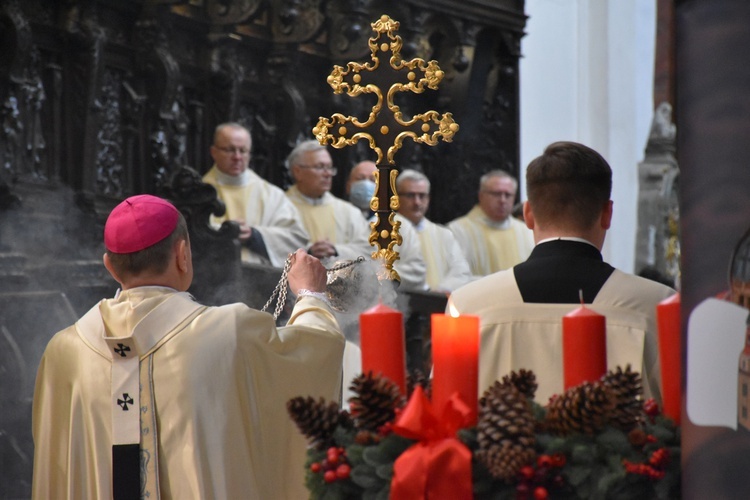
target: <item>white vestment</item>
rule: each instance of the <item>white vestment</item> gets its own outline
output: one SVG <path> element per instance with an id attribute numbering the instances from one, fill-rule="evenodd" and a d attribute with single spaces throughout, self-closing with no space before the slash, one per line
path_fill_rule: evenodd
<path id="1" fill-rule="evenodd" d="M 563 392 L 562 339 L 562 317 L 578 308 L 581 304 L 556 304 L 524 303 L 515 281 L 512 268 L 470 283 L 454 292 L 449 300 L 460 314 L 480 316 L 480 364 L 479 391 L 480 395 L 494 382 L 513 370 L 528 369 L 536 374 L 538 385 L 535 400 L 542 405 L 546 404 L 549 397 Z M 615 270 L 598 293 L 590 309 L 606 317 L 607 341 L 606 353 L 608 369 L 630 365 L 633 370 L 641 373 L 645 396 L 661 401 L 658 343 L 655 317 L 657 304 L 671 295 L 675 291 L 660 284 Z"/>
<path id="2" fill-rule="evenodd" d="M 488 218 L 477 204 L 469 213 L 450 222 L 447 226 L 454 234 L 465 255 L 472 273 L 476 277 L 485 276 L 511 267 L 526 260 L 534 247 L 533 232 L 526 227 L 525 223 L 511 216 L 501 223 L 494 222 Z"/>
<path id="3" fill-rule="evenodd" d="M 369 227 L 360 210 L 349 202 L 338 198 L 327 192 L 320 199 L 314 199 L 304 196 L 294 184 L 285 193 L 298 210 L 303 225 L 309 235 L 310 240 L 307 244 L 307 249 L 314 242 L 326 240 L 333 244 L 338 254 L 337 259 L 352 260 L 360 256 L 368 257 L 372 252 L 369 242 Z"/>
<path id="4" fill-rule="evenodd" d="M 305 245 L 308 240 L 308 236 L 300 221 L 300 217 L 296 209 L 284 194 L 283 190 L 261 178 L 249 168 L 240 176 L 235 177 L 222 173 L 214 166 L 203 176 L 203 181 L 215 187 L 219 198 L 226 205 L 226 213 L 221 217 L 211 217 L 211 223 L 217 226 L 226 220 L 242 220 L 255 231 L 262 235 L 268 254 L 268 259 L 242 246 L 242 259 L 247 262 L 271 265 L 282 268 L 288 255 Z"/>
<path id="5" fill-rule="evenodd" d="M 419 236 L 422 253 L 426 266 L 426 281 L 430 290 L 449 292 L 456 289 L 472 280 L 472 275 L 467 261 L 461 249 L 452 232 L 444 226 L 435 223 L 423 217 L 420 223 L 414 226 Z"/>
<path id="6" fill-rule="evenodd" d="M 194 303 L 188 294 L 162 287 L 139 287 L 121 293 L 118 297 L 101 301 L 74 325 L 57 333 L 49 342 L 37 372 L 32 423 L 35 447 L 32 497 L 36 499 L 112 499 L 112 446 L 121 430 L 115 423 L 121 407 L 113 403 L 114 358 L 123 353 L 122 344 L 130 343 L 137 354 L 136 369 L 150 368 L 152 408 L 148 407 L 141 378 L 141 413 L 154 409 L 156 436 L 141 424 L 141 461 L 148 438 L 158 439 L 158 491 L 149 493 L 151 498 L 173 499 L 299 499 L 307 496 L 304 480 L 307 443 L 287 413 L 286 402 L 299 395 L 335 401 L 340 397 L 344 340 L 329 306 L 314 297 L 304 296 L 295 305 L 288 326 L 276 328 L 273 317 L 238 303 L 213 308 Z M 119 347 L 112 352 L 113 339 Z"/>

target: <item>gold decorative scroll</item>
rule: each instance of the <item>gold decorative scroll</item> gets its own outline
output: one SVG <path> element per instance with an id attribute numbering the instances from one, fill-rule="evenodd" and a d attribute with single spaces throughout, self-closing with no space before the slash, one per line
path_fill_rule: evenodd
<path id="1" fill-rule="evenodd" d="M 312 132 L 321 144 L 341 148 L 355 144 L 360 140 L 366 140 L 377 156 L 376 190 L 370 205 L 375 214 L 369 242 L 377 248 L 371 257 L 383 259 L 390 279 L 401 280 L 392 265 L 400 257 L 394 247 L 402 242 L 398 229 L 400 225 L 395 219 L 395 212 L 400 207 L 395 184 L 397 174 L 395 156 L 406 138 L 432 146 L 440 140 L 451 142 L 459 127 L 450 113 L 439 114 L 435 111 L 427 111 L 406 119 L 394 100 L 398 92 L 422 93 L 427 89 L 436 90 L 444 75 L 437 62 L 415 58 L 407 62 L 401 57 L 402 39 L 396 34 L 400 23 L 385 15 L 371 25 L 376 34 L 368 43 L 372 53 L 371 61 L 364 64 L 349 62 L 345 68 L 337 65 L 327 79 L 336 94 L 345 93 L 353 98 L 365 94 L 374 94 L 378 100 L 370 111 L 366 121 L 362 122 L 356 117 L 335 113 L 329 118 L 321 117 Z"/>

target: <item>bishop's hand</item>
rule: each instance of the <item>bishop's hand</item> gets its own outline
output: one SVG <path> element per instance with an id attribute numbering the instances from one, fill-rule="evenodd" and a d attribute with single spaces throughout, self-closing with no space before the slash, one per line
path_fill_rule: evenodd
<path id="1" fill-rule="evenodd" d="M 303 249 L 298 249 L 291 257 L 291 265 L 288 275 L 288 281 L 291 292 L 296 295 L 301 288 L 315 292 L 324 292 L 326 287 L 327 277 L 327 270 L 322 264 L 319 259 L 309 254 Z"/>

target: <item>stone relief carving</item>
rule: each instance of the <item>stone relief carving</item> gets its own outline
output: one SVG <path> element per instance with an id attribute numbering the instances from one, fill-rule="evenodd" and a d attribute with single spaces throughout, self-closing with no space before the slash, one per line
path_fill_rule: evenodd
<path id="1" fill-rule="evenodd" d="M 281 0 L 275 7 L 273 15 L 272 31 L 275 39 L 285 42 L 305 42 L 313 39 L 320 30 L 326 17 L 320 10 L 320 0 Z"/>
<path id="2" fill-rule="evenodd" d="M 101 95 L 101 124 L 96 137 L 97 152 L 96 157 L 96 191 L 102 194 L 115 197 L 122 197 L 124 193 L 125 181 L 124 156 L 121 109 L 123 83 L 121 73 L 107 69 L 104 73 Z"/>
<path id="3" fill-rule="evenodd" d="M 661 102 L 655 110 L 645 151 L 645 158 L 639 165 L 638 226 L 637 230 L 635 268 L 636 272 L 649 276 L 663 279 L 675 286 L 679 284 L 680 274 L 679 201 L 679 169 L 675 154 L 676 128 L 671 119 L 672 107 L 668 102 Z"/>
<path id="4" fill-rule="evenodd" d="M 662 102 L 656 108 L 652 122 L 649 135 L 649 142 L 661 140 L 671 142 L 675 140 L 676 134 L 676 126 L 672 121 L 672 106 L 667 102 Z"/>
<path id="5" fill-rule="evenodd" d="M 265 3 L 261 0 L 207 0 L 206 5 L 208 14 L 212 23 L 221 25 L 228 24 L 238 24 L 249 20 L 258 10 Z"/>

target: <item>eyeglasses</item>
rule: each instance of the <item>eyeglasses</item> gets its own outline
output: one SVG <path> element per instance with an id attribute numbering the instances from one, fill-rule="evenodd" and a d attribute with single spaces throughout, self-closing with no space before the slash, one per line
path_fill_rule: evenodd
<path id="1" fill-rule="evenodd" d="M 399 193 L 399 196 L 410 200 L 418 199 L 421 200 L 425 200 L 429 198 L 429 193 L 419 192 L 407 192 L 403 193 Z"/>
<path id="2" fill-rule="evenodd" d="M 503 198 L 510 199 L 515 198 L 515 193 L 511 193 L 502 191 L 493 191 L 483 190 L 482 192 L 496 198 Z"/>
<path id="3" fill-rule="evenodd" d="M 217 149 L 221 151 L 226 154 L 232 155 L 239 154 L 243 156 L 248 155 L 250 152 L 249 148 L 226 147 L 214 146 Z"/>
<path id="4" fill-rule="evenodd" d="M 313 170 L 318 173 L 326 172 L 336 176 L 337 170 L 338 172 L 337 168 L 331 165 L 316 164 L 314 165 L 296 165 L 301 168 Z"/>

